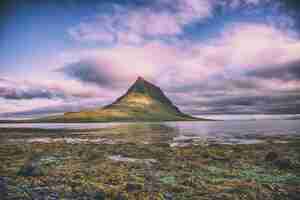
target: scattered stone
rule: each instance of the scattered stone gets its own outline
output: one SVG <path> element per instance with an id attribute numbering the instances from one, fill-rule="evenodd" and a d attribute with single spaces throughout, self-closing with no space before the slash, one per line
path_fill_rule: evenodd
<path id="1" fill-rule="evenodd" d="M 169 145 L 171 140 L 151 143 L 147 145 L 133 143 L 117 145 L 69 145 L 62 143 L 42 145 L 41 144 L 11 145 L 3 144 L 0 148 L 0 200 L 12 199 L 56 200 L 60 199 L 71 200 L 103 200 L 163 199 L 167 200 L 184 199 L 205 199 L 224 200 L 259 199 L 270 200 L 274 199 L 295 200 L 299 199 L 300 181 L 298 174 L 300 139 L 294 139 L 289 144 L 275 145 L 271 143 L 248 145 L 217 145 L 197 147 L 193 145 L 183 148 L 170 148 Z M 43 177 L 32 177 L 37 169 L 45 173 Z M 19 171 L 30 176 L 31 177 L 19 177 L 15 175 Z M 186 138 L 185 142 L 175 141 L 179 143 L 188 143 L 192 141 Z M 32 158 L 24 160 L 31 151 Z M 144 163 L 156 163 L 149 167 Z M 115 134 L 117 139 L 120 135 Z"/>
<path id="2" fill-rule="evenodd" d="M 290 200 L 299 200 L 300 195 L 300 191 L 291 191 L 293 192 L 289 192 L 288 195 L 287 195 Z"/>
<path id="3" fill-rule="evenodd" d="M 56 192 L 50 191 L 49 187 L 45 186 L 43 187 L 36 187 L 28 190 L 31 192 L 29 193 L 32 199 L 37 200 L 47 199 L 48 200 L 59 200 L 60 198 L 58 193 Z"/>
<path id="4" fill-rule="evenodd" d="M 164 199 L 167 200 L 173 200 L 174 199 L 172 194 L 168 192 L 164 194 Z"/>
<path id="5" fill-rule="evenodd" d="M 47 156 L 43 157 L 37 156 L 37 157 L 29 159 L 20 170 L 19 169 L 18 175 L 23 176 L 31 176 L 35 177 L 39 176 L 43 176 L 47 174 L 49 167 L 55 167 L 62 164 L 64 159 L 56 156 Z"/>
<path id="6" fill-rule="evenodd" d="M 293 164 L 290 159 L 286 158 L 282 159 L 278 159 L 274 161 L 275 166 L 277 166 L 279 168 L 284 170 L 285 169 L 291 169 L 293 168 Z"/>
<path id="7" fill-rule="evenodd" d="M 3 197 L 1 198 L 6 199 L 8 194 L 7 191 L 8 193 L 7 188 L 7 180 L 5 178 L 1 177 L 0 178 L 0 197 Z"/>
<path id="8" fill-rule="evenodd" d="M 278 155 L 276 152 L 269 152 L 265 157 L 265 161 L 269 161 L 267 162 L 273 161 L 277 159 L 278 159 L 279 156 Z"/>
<path id="9" fill-rule="evenodd" d="M 29 160 L 31 161 L 27 161 L 23 167 L 22 167 L 18 173 L 18 175 L 23 176 L 43 176 L 45 174 L 38 160 Z"/>
<path id="10" fill-rule="evenodd" d="M 106 197 L 105 192 L 101 191 L 97 191 L 99 192 L 96 192 L 95 197 L 96 200 L 105 200 L 105 195 Z"/>
<path id="11" fill-rule="evenodd" d="M 196 136 L 180 136 L 173 138 L 173 142 L 172 142 L 168 145 L 171 147 L 187 147 L 193 145 L 199 145 L 199 142 L 204 142 L 204 139 L 200 137 Z"/>
<path id="12" fill-rule="evenodd" d="M 157 163 L 157 160 L 153 159 L 142 159 L 132 158 L 126 157 L 119 155 L 116 155 L 112 156 L 107 157 L 111 160 L 121 162 L 132 162 L 137 163 L 150 165 L 151 164 Z"/>
<path id="13" fill-rule="evenodd" d="M 182 142 L 184 143 L 178 142 L 173 142 L 175 143 L 171 143 L 170 146 L 171 147 L 187 147 L 193 145 L 190 143 L 186 143 Z"/>
<path id="14" fill-rule="evenodd" d="M 129 192 L 138 191 L 136 190 L 141 190 L 142 189 L 142 185 L 141 184 L 131 183 L 127 183 L 126 188 L 127 191 Z"/>
<path id="15" fill-rule="evenodd" d="M 115 199 L 113 200 L 127 200 L 127 198 L 123 196 L 123 195 L 119 193 Z"/>
<path id="16" fill-rule="evenodd" d="M 59 194 L 57 193 L 52 193 L 50 194 L 48 199 L 51 200 L 59 200 L 60 198 L 59 199 Z"/>

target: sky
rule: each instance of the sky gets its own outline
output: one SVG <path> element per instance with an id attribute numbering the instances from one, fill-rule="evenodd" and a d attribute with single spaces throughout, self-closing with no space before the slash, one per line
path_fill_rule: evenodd
<path id="1" fill-rule="evenodd" d="M 105 0 L 92 0 L 88 1 L 78 0 L 47 0 L 43 1 L 33 0 L 22 1 L 11 0 L 1 2 L 0 8 L 0 117 L 9 117 L 51 114 L 95 108 L 108 104 L 124 93 L 137 77 L 141 76 L 159 86 L 182 111 L 195 115 L 216 114 L 300 114 L 300 3 L 296 0 Z"/>

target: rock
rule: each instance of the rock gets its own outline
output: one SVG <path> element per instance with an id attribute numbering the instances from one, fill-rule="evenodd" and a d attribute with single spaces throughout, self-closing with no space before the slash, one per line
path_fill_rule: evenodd
<path id="1" fill-rule="evenodd" d="M 293 164 L 290 159 L 286 158 L 282 159 L 278 159 L 274 161 L 274 165 L 278 167 L 279 168 L 284 170 L 285 169 L 291 169 L 293 168 Z"/>
<path id="2" fill-rule="evenodd" d="M 142 189 L 142 185 L 140 184 L 132 183 L 128 183 L 126 186 L 126 190 L 129 192 L 138 191 L 136 190 L 141 190 Z"/>
<path id="3" fill-rule="evenodd" d="M 168 192 L 164 194 L 164 199 L 167 200 L 173 200 L 174 199 L 172 194 Z"/>
<path id="4" fill-rule="evenodd" d="M 59 200 L 60 198 L 59 199 L 59 194 L 55 192 L 50 194 L 48 199 L 51 200 Z"/>
<path id="5" fill-rule="evenodd" d="M 56 192 L 50 191 L 49 187 L 48 186 L 45 186 L 41 187 L 35 187 L 31 189 L 31 198 L 35 200 L 35 199 L 37 200 L 41 199 L 42 200 L 42 199 L 53 200 L 59 200 L 60 198 L 58 193 Z"/>
<path id="6" fill-rule="evenodd" d="M 157 160 L 153 159 L 142 159 L 134 158 L 126 157 L 119 155 L 112 155 L 114 156 L 110 156 L 107 158 L 113 161 L 122 162 L 132 162 L 142 164 L 151 165 L 157 163 Z"/>
<path id="7" fill-rule="evenodd" d="M 127 200 L 127 198 L 123 196 L 123 195 L 119 193 L 115 199 L 113 200 Z"/>
<path id="8" fill-rule="evenodd" d="M 97 193 L 96 191 L 95 198 L 97 200 L 105 200 L 105 195 L 106 197 L 105 192 L 99 191 Z"/>
<path id="9" fill-rule="evenodd" d="M 278 159 L 279 155 L 275 152 L 269 152 L 265 157 L 265 161 L 269 161 L 267 162 L 273 161 L 277 159 Z"/>
<path id="10" fill-rule="evenodd" d="M 31 194 L 33 199 L 40 199 L 55 200 L 59 200 L 60 198 L 59 199 L 59 194 L 56 192 L 50 191 L 48 187 L 46 186 L 42 187 L 36 187 L 32 189 L 32 194 Z"/>
<path id="11" fill-rule="evenodd" d="M 7 187 L 7 180 L 5 178 L 1 177 L 0 178 L 0 197 L 4 199 L 6 199 L 8 194 Z"/>
<path id="12" fill-rule="evenodd" d="M 44 175 L 44 171 L 42 170 L 42 166 L 40 164 L 37 160 L 32 160 L 30 161 L 29 161 L 22 167 L 18 173 L 18 175 L 25 176 L 42 176 Z"/>
<path id="13" fill-rule="evenodd" d="M 300 195 L 300 191 L 290 191 L 288 194 L 288 198 L 291 200 L 299 200 Z"/>

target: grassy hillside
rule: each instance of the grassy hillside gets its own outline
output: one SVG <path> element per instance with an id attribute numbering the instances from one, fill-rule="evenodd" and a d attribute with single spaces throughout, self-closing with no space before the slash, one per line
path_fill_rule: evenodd
<path id="1" fill-rule="evenodd" d="M 163 103 L 146 95 L 138 93 L 132 92 L 130 94 L 118 101 L 106 107 L 94 110 L 90 110 L 78 112 L 70 113 L 66 113 L 62 116 L 57 116 L 48 118 L 43 120 L 50 121 L 58 121 L 71 122 L 75 121 L 94 122 L 123 121 L 164 121 L 197 120 L 197 119 L 184 114 L 180 113 L 172 108 L 171 106 L 167 106 Z"/>
<path id="2" fill-rule="evenodd" d="M 165 95 L 160 88 L 145 80 L 139 77 L 135 82 L 123 96 L 119 97 L 116 101 L 109 105 L 102 108 L 77 112 L 68 112 L 60 116 L 56 116 L 35 120 L 33 122 L 65 122 L 63 123 L 72 122 L 111 122 L 115 121 L 120 122 L 143 121 L 184 121 L 205 120 L 203 119 L 195 118 L 181 112 Z"/>

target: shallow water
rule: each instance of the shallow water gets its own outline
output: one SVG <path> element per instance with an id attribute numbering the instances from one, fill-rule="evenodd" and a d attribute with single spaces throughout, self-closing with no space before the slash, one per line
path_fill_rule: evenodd
<path id="1" fill-rule="evenodd" d="M 69 123 L 65 124 L 61 123 L 53 123 L 21 124 L 0 124 L 0 128 L 30 128 L 53 129 L 97 129 L 114 127 L 123 126 L 127 126 L 129 127 L 136 124 L 140 126 L 144 125 L 146 126 L 153 125 L 160 125 L 169 127 L 176 130 L 182 135 L 214 136 L 221 135 L 236 135 L 234 136 L 244 135 L 255 134 L 271 136 L 274 135 L 295 135 L 300 134 L 300 120 L 259 120 L 255 121 L 222 121 L 208 122 L 202 121 L 196 122 L 172 122 L 150 123 L 143 123 L 139 122 L 135 123 Z"/>
<path id="2" fill-rule="evenodd" d="M 193 134 L 191 135 L 208 136 L 234 136 L 257 135 L 273 136 L 280 135 L 300 135 L 300 120 L 259 120 L 255 121 L 226 121 L 204 122 L 169 122 L 164 124 L 175 128 L 184 135 Z"/>
<path id="3" fill-rule="evenodd" d="M 185 146 L 194 143 L 205 142 L 210 143 L 233 144 L 250 144 L 263 142 L 262 138 L 267 137 L 282 136 L 286 137 L 291 136 L 300 136 L 300 120 L 259 120 L 255 121 L 226 121 L 204 122 L 172 122 L 150 123 L 85 123 L 63 124 L 43 123 L 45 124 L 0 124 L 0 127 L 11 128 L 37 128 L 48 129 L 51 134 L 53 129 L 54 135 L 50 138 L 44 133 L 35 132 L 22 138 L 22 130 L 16 139 L 12 135 L 8 141 L 15 143 L 25 142 L 28 143 L 52 143 L 56 142 L 77 143 L 90 143 L 99 144 L 108 142 L 112 143 L 120 141 L 137 142 L 145 143 L 166 142 L 173 146 Z M 76 137 L 81 137 L 80 132 L 71 136 L 66 134 L 55 134 L 54 129 L 71 130 L 90 130 L 97 129 L 97 131 L 93 131 L 82 133 L 84 139 Z"/>
<path id="4" fill-rule="evenodd" d="M 220 114 L 216 115 L 211 114 L 209 115 L 194 116 L 196 117 L 200 117 L 209 119 L 220 120 L 232 121 L 251 120 L 283 120 L 296 119 L 296 118 L 300 119 L 300 114 L 275 114 L 277 115 L 271 114 L 230 114 Z"/>

